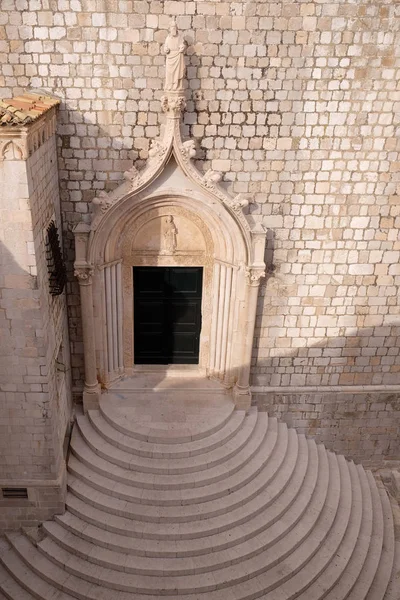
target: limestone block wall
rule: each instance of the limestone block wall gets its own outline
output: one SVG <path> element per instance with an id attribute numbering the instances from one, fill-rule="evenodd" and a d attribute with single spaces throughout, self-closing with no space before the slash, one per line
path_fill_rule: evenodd
<path id="1" fill-rule="evenodd" d="M 348 390 L 333 389 L 329 391 L 306 389 L 293 393 L 276 390 L 261 394 L 255 393 L 253 399 L 260 410 L 266 410 L 271 415 L 276 416 L 298 431 L 314 438 L 319 442 L 323 442 L 327 448 L 351 458 L 369 467 L 389 465 L 400 466 L 399 447 L 399 428 L 400 414 L 398 393 L 367 391 L 352 392 Z"/>
<path id="2" fill-rule="evenodd" d="M 0 491 L 0 529 L 29 524 L 63 510 L 63 500 L 65 489 L 65 468 L 63 452 L 63 443 L 71 411 L 71 394 L 68 337 L 65 294 L 54 298 L 50 296 L 45 246 L 47 225 L 53 217 L 60 224 L 56 145 L 54 133 L 28 157 L 19 139 L 4 147 L 0 162 L 0 288 L 0 353 L 0 488 L 27 488 L 28 499 L 5 499 Z"/>
<path id="3" fill-rule="evenodd" d="M 400 384 L 399 319 L 400 198 L 398 184 L 400 138 L 398 129 L 399 95 L 400 4 L 388 0 L 288 1 L 250 1 L 68 0 L 22 2 L 5 1 L 0 17 L 1 41 L 2 96 L 10 96 L 28 85 L 56 92 L 62 100 L 58 129 L 61 197 L 65 231 L 65 246 L 71 270 L 68 299 L 74 388 L 79 398 L 83 380 L 82 347 L 78 286 L 72 277 L 73 239 L 67 227 L 89 216 L 89 203 L 98 190 L 114 188 L 122 179 L 122 174 L 137 158 L 139 167 L 147 157 L 150 141 L 158 135 L 164 118 L 160 110 L 165 60 L 160 51 L 172 14 L 189 42 L 187 57 L 187 104 L 183 131 L 199 143 L 198 167 L 224 171 L 224 184 L 233 192 L 251 193 L 255 200 L 248 210 L 269 229 L 267 256 L 270 274 L 260 293 L 253 357 L 253 383 L 266 394 L 270 386 L 290 386 L 297 395 L 303 386 L 358 385 L 384 386 Z"/>

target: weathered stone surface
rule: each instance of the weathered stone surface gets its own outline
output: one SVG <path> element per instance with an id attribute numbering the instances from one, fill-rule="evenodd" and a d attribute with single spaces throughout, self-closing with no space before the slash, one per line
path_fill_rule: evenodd
<path id="1" fill-rule="evenodd" d="M 0 492 L 0 529 L 30 524 L 62 511 L 65 491 L 65 468 L 63 450 L 63 442 L 71 411 L 70 370 L 65 294 L 53 298 L 49 292 L 49 278 L 46 257 L 47 228 L 51 220 L 61 223 L 59 201 L 54 108 L 34 123 L 17 131 L 12 125 L 0 128 L 0 209 L 0 251 L 1 259 L 0 282 L 1 293 L 0 298 L 0 487 L 27 488 L 28 499 L 5 500 Z"/>

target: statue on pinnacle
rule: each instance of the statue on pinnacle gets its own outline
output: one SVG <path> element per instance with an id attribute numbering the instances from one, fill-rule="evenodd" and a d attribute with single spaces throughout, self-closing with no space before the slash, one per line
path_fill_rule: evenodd
<path id="1" fill-rule="evenodd" d="M 169 33 L 166 39 L 163 50 L 166 56 L 166 62 L 165 91 L 170 92 L 178 92 L 183 90 L 183 82 L 185 74 L 185 67 L 184 54 L 187 45 L 182 35 L 179 34 L 175 20 L 173 19 L 170 24 Z"/>

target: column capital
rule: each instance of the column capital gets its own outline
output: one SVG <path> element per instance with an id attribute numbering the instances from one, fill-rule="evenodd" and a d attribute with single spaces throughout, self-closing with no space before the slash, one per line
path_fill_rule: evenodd
<path id="1" fill-rule="evenodd" d="M 92 282 L 92 276 L 94 272 L 94 268 L 90 265 L 78 265 L 80 266 L 75 266 L 74 271 L 74 275 L 78 280 L 80 285 L 90 285 Z"/>
<path id="2" fill-rule="evenodd" d="M 257 268 L 251 267 L 247 267 L 245 271 L 245 275 L 248 283 L 251 286 L 255 287 L 260 285 L 260 281 L 266 274 L 265 269 L 262 267 L 255 267 Z"/>

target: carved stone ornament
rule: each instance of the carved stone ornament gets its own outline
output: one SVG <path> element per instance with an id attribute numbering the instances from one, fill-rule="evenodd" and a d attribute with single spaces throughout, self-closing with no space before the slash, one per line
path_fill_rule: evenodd
<path id="1" fill-rule="evenodd" d="M 209 169 L 205 174 L 203 179 L 206 186 L 207 187 L 213 187 L 222 180 L 222 173 L 219 172 L 211 169 Z"/>
<path id="2" fill-rule="evenodd" d="M 247 280 L 250 285 L 258 285 L 260 281 L 261 278 L 265 277 L 266 273 L 265 270 L 246 267 L 245 271 L 245 275 Z"/>
<path id="3" fill-rule="evenodd" d="M 252 236 L 254 225 L 243 213 L 243 209 L 252 201 L 241 193 L 233 198 L 223 187 L 218 185 L 222 178 L 223 174 L 210 168 L 204 175 L 199 171 L 192 160 L 196 155 L 196 142 L 192 139 L 184 141 L 181 134 L 181 125 L 180 121 L 185 104 L 183 85 L 180 79 L 181 70 L 177 68 L 177 87 L 166 86 L 165 93 L 161 100 L 162 109 L 166 112 L 166 118 L 162 136 L 151 143 L 148 159 L 145 166 L 139 171 L 134 165 L 123 174 L 126 181 L 108 194 L 99 193 L 93 202 L 93 217 L 91 225 L 91 231 L 98 231 L 106 222 L 104 216 L 110 208 L 135 196 L 135 201 L 140 201 L 141 194 L 153 184 L 167 164 L 172 152 L 175 157 L 178 167 L 189 181 L 187 186 L 189 197 L 192 184 L 196 184 L 207 194 L 212 194 L 232 214 L 242 230 Z"/>
<path id="4" fill-rule="evenodd" d="M 130 169 L 124 172 L 124 178 L 129 181 L 132 181 L 138 177 L 139 173 L 139 172 L 134 165 L 130 168 Z"/>
<path id="5" fill-rule="evenodd" d="M 152 140 L 149 151 L 149 157 L 153 158 L 159 156 L 160 156 L 164 153 L 166 149 L 164 145 L 158 140 Z"/>
<path id="6" fill-rule="evenodd" d="M 92 199 L 93 212 L 93 216 L 91 224 L 91 229 L 94 230 L 97 226 L 102 217 L 112 205 L 113 203 L 106 192 L 100 191 L 96 197 Z"/>
<path id="7" fill-rule="evenodd" d="M 27 158 L 27 154 L 24 150 L 23 145 L 18 141 L 10 139 L 0 140 L 0 160 L 23 160 Z"/>
<path id="8" fill-rule="evenodd" d="M 186 140 L 182 145 L 182 153 L 185 159 L 189 160 L 195 157 L 197 153 L 195 142 L 194 140 Z"/>
<path id="9" fill-rule="evenodd" d="M 74 272 L 74 276 L 78 279 L 80 284 L 89 283 L 93 274 L 94 270 L 92 267 L 87 266 L 83 266 L 81 267 L 75 267 Z"/>
<path id="10" fill-rule="evenodd" d="M 248 206 L 251 202 L 251 200 L 244 195 L 242 194 L 238 194 L 233 200 L 232 205 L 231 205 L 234 211 L 238 212 L 242 210 Z"/>
<path id="11" fill-rule="evenodd" d="M 171 116 L 175 118 L 179 118 L 184 110 L 186 106 L 186 100 L 184 96 L 180 95 L 176 96 L 171 94 L 162 96 L 161 101 L 161 106 L 163 111 Z"/>

